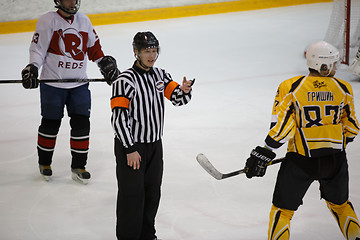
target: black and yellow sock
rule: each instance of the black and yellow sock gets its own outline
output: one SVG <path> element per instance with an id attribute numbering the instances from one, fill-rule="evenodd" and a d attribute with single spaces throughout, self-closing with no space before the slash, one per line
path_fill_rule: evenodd
<path id="1" fill-rule="evenodd" d="M 335 218 L 340 228 L 342 233 L 347 240 L 356 240 L 360 239 L 360 226 L 359 221 L 356 215 L 353 207 L 350 201 L 346 201 L 344 204 L 338 205 L 334 204 L 330 202 L 326 201 L 328 207 Z"/>
<path id="2" fill-rule="evenodd" d="M 277 208 L 277 207 L 273 205 L 271 209 L 270 216 L 268 235 L 268 240 L 288 240 L 290 237 L 290 220 L 291 220 L 294 213 L 294 211 L 285 209 Z"/>

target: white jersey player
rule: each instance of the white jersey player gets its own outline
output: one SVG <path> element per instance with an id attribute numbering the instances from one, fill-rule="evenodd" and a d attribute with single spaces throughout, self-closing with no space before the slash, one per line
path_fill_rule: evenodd
<path id="1" fill-rule="evenodd" d="M 48 181 L 52 173 L 51 164 L 57 136 L 64 113 L 65 105 L 70 118 L 71 134 L 70 143 L 72 159 L 71 167 L 74 179 L 86 184 L 91 174 L 85 170 L 89 145 L 91 96 L 88 87 L 90 83 L 75 80 L 86 79 L 87 58 L 98 64 L 100 70 L 109 85 L 120 75 L 114 58 L 110 56 L 104 56 L 99 39 L 88 17 L 84 14 L 78 11 L 80 4 L 80 0 L 54 0 L 57 11 L 49 12 L 39 18 L 30 47 L 30 63 L 22 70 L 22 83 L 25 89 L 37 88 L 40 81 L 41 111 L 42 118 L 38 133 L 38 142 L 37 147 L 38 151 L 40 172 Z M 61 79 L 74 79 L 74 82 L 55 82 Z M 52 83 L 41 82 L 41 79 L 55 79 Z M 39 81 L 37 71 L 42 68 Z"/>

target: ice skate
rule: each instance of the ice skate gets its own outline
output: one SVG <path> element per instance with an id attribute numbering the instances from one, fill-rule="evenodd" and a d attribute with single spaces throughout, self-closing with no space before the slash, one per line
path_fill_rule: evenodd
<path id="1" fill-rule="evenodd" d="M 40 172 L 43 177 L 46 181 L 49 181 L 52 175 L 52 170 L 50 165 L 39 165 Z"/>
<path id="2" fill-rule="evenodd" d="M 89 180 L 91 176 L 89 172 L 84 169 L 76 168 L 78 169 L 71 169 L 72 173 L 72 178 L 73 180 L 83 184 L 88 184 L 88 180 Z"/>

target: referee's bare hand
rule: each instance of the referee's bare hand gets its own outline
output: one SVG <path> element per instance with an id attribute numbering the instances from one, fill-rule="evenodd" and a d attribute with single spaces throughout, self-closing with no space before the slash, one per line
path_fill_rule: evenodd
<path id="1" fill-rule="evenodd" d="M 182 86 L 180 86 L 180 88 L 183 92 L 188 93 L 189 93 L 192 88 L 191 85 L 192 87 L 192 81 L 194 80 L 187 80 L 185 76 L 184 76 L 182 84 Z"/>
<path id="2" fill-rule="evenodd" d="M 140 154 L 136 151 L 134 152 L 133 152 L 129 154 L 127 154 L 127 162 L 128 166 L 132 167 L 134 170 L 138 170 L 140 167 L 141 158 Z"/>

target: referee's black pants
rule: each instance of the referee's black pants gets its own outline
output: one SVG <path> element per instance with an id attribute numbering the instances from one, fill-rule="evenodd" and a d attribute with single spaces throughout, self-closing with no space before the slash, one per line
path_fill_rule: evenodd
<path id="1" fill-rule="evenodd" d="M 138 142 L 136 146 L 141 157 L 140 170 L 135 170 L 127 165 L 127 161 L 125 149 L 119 139 L 115 138 L 116 173 L 118 185 L 117 208 L 116 212 L 117 216 L 116 234 L 118 240 L 152 240 L 156 238 L 155 219 L 159 205 L 161 194 L 161 187 L 163 172 L 163 152 L 161 140 L 153 143 L 139 144 Z"/>

